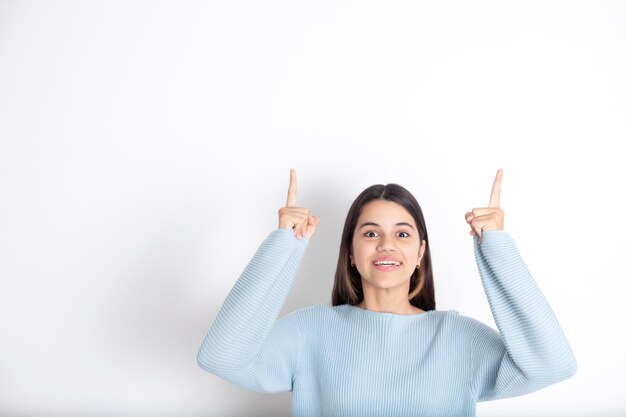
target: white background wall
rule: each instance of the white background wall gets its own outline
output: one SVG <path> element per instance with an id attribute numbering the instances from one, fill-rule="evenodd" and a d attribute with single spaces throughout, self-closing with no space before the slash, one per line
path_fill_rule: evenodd
<path id="1" fill-rule="evenodd" d="M 298 169 L 299 203 L 322 218 L 282 313 L 329 300 L 341 229 L 351 200 L 370 184 L 398 182 L 413 192 L 424 209 L 431 242 L 439 310 L 455 309 L 495 327 L 476 267 L 464 212 L 487 204 L 496 168 L 504 168 L 502 203 L 508 230 L 560 321 L 579 362 L 575 377 L 527 396 L 478 404 L 480 417 L 625 415 L 624 258 L 625 254 L 624 155 L 617 146 L 626 136 L 626 4 L 622 1 L 534 1 L 516 2 L 334 1 L 297 2 L 269 1 L 0 2 L 0 416 L 289 416 L 292 395 L 247 392 L 198 368 L 196 351 L 231 287 L 262 240 L 277 226 L 277 211 L 285 202 L 290 167 Z"/>

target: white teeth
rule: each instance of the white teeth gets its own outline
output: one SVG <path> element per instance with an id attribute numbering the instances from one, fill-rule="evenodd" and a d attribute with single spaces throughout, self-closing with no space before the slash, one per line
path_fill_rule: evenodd
<path id="1" fill-rule="evenodd" d="M 382 266 L 387 266 L 391 265 L 398 266 L 401 264 L 398 262 L 388 261 L 385 261 L 381 262 L 375 262 L 375 265 Z"/>

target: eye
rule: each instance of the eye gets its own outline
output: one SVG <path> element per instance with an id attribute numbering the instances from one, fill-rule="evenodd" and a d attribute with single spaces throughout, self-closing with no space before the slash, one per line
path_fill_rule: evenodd
<path id="1" fill-rule="evenodd" d="M 375 237 L 375 232 L 371 231 L 369 231 L 364 234 L 365 237 Z"/>
<path id="2" fill-rule="evenodd" d="M 406 232 L 403 231 L 398 233 L 401 235 L 400 237 L 409 237 L 409 234 Z M 404 236 L 402 236 L 402 234 L 406 235 Z"/>

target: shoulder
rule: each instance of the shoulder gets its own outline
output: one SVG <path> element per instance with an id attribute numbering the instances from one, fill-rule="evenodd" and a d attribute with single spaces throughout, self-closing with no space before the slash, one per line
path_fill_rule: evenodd
<path id="1" fill-rule="evenodd" d="M 297 322 L 301 328 L 308 328 L 312 327 L 317 328 L 321 326 L 331 326 L 343 323 L 350 323 L 354 318 L 353 314 L 356 307 L 345 304 L 334 306 L 324 303 L 319 303 L 313 305 L 295 310 L 283 316 L 280 320 L 287 320 Z"/>
<path id="2" fill-rule="evenodd" d="M 477 319 L 473 317 L 461 314 L 455 310 L 451 310 L 447 313 L 450 313 L 449 316 L 460 323 L 464 327 L 470 328 L 470 329 L 474 330 L 478 328 L 490 327 Z"/>
<path id="3" fill-rule="evenodd" d="M 486 337 L 498 337 L 498 331 L 475 318 L 461 314 L 455 310 L 437 310 L 437 316 L 440 322 L 450 328 L 467 338 L 473 338 L 475 335 L 480 334 Z"/>
<path id="4" fill-rule="evenodd" d="M 493 345 L 502 345 L 502 340 L 499 331 L 475 318 L 467 316 L 462 316 L 462 319 L 467 332 L 472 341 L 472 345 L 482 345 L 486 344 Z"/>
<path id="5" fill-rule="evenodd" d="M 318 320 L 327 316 L 330 314 L 333 314 L 333 307 L 323 303 L 317 304 L 295 310 L 284 315 L 278 320 L 285 321 L 295 321 L 301 323 L 309 322 Z"/>

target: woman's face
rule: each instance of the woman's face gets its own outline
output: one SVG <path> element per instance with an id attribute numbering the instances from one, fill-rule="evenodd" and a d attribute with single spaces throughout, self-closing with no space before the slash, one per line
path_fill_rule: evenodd
<path id="1" fill-rule="evenodd" d="M 394 202 L 383 200 L 373 200 L 364 206 L 358 219 L 352 240 L 351 263 L 355 264 L 362 278 L 362 286 L 369 285 L 380 288 L 392 288 L 403 284 L 408 286 L 406 283 L 422 259 L 426 245 L 425 241 L 420 242 L 420 238 L 415 221 L 408 211 L 400 205 Z"/>

